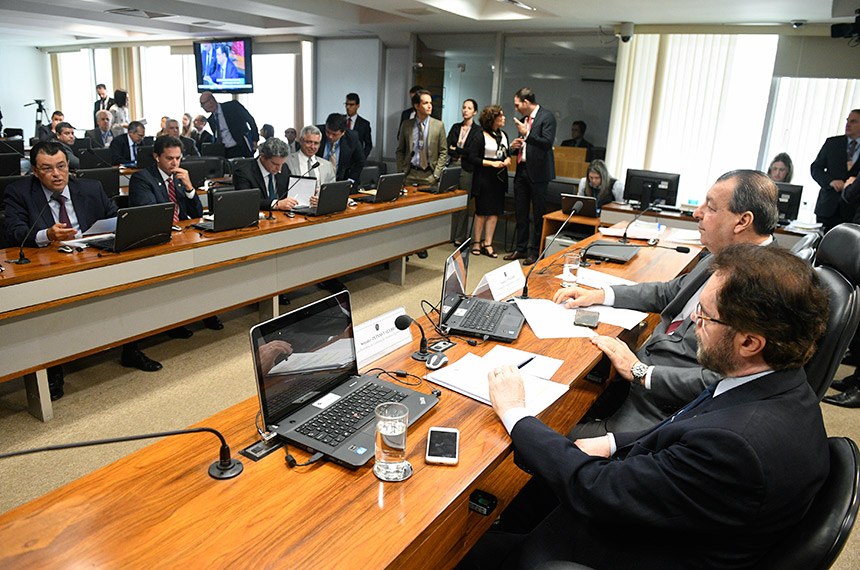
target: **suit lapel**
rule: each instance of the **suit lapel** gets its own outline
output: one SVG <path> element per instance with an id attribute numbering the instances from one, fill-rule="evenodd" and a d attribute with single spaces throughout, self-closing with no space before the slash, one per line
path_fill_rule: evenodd
<path id="1" fill-rule="evenodd" d="M 45 228 L 49 228 L 54 225 L 55 221 L 50 207 L 46 208 L 47 200 L 41 185 L 41 183 L 34 175 L 31 190 L 33 193 L 33 203 L 35 207 L 35 214 L 42 212 L 41 217 L 41 221 Z"/>

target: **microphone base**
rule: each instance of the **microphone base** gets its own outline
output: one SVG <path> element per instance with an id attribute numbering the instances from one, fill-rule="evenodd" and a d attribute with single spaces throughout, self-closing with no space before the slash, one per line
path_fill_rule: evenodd
<path id="1" fill-rule="evenodd" d="M 32 262 L 27 258 L 25 257 L 20 257 L 19 259 L 15 260 L 7 260 L 7 264 L 8 263 L 19 265 L 28 264 Z"/>
<path id="2" fill-rule="evenodd" d="M 427 361 L 427 360 L 430 356 L 430 352 L 425 352 L 417 351 L 412 354 L 412 358 L 417 361 L 423 361 L 421 362 Z"/>
<path id="3" fill-rule="evenodd" d="M 270 221 L 272 221 L 276 219 L 271 210 L 270 210 L 267 215 L 264 219 Z"/>
<path id="4" fill-rule="evenodd" d="M 222 466 L 220 461 L 214 462 L 210 467 L 208 472 L 211 477 L 215 479 L 222 480 L 234 478 L 243 472 L 243 464 L 239 460 L 231 458 L 228 466 Z"/>

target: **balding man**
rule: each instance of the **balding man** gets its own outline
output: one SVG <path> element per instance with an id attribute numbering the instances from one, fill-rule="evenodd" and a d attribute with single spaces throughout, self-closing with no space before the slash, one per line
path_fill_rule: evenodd
<path id="1" fill-rule="evenodd" d="M 108 147 L 113 139 L 113 134 L 110 127 L 112 116 L 110 112 L 106 110 L 100 110 L 95 113 L 96 124 L 96 128 L 86 131 L 85 136 L 92 141 L 92 148 L 104 148 Z"/>

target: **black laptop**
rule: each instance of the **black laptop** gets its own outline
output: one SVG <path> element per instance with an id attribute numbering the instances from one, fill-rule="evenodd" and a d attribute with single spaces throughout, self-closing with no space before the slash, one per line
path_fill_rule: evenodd
<path id="1" fill-rule="evenodd" d="M 364 194 L 354 199 L 358 202 L 373 203 L 389 202 L 397 199 L 401 193 L 405 177 L 405 173 L 395 173 L 380 176 L 375 193 L 371 194 Z"/>
<path id="2" fill-rule="evenodd" d="M 267 429 L 286 441 L 312 452 L 321 452 L 330 460 L 353 469 L 362 466 L 374 455 L 375 435 L 374 408 L 378 403 L 394 401 L 405 403 L 409 410 L 408 418 L 411 425 L 439 401 L 436 397 L 418 392 L 403 386 L 358 373 L 349 291 L 344 290 L 335 294 L 253 327 L 250 332 L 251 345 L 263 422 Z"/>
<path id="3" fill-rule="evenodd" d="M 418 191 L 437 194 L 453 191 L 457 189 L 459 185 L 459 181 L 461 173 L 461 167 L 445 167 L 437 183 L 429 186 L 418 186 Z"/>
<path id="4" fill-rule="evenodd" d="M 164 243 L 170 241 L 173 222 L 174 205 L 170 203 L 162 203 L 118 209 L 115 235 L 86 241 L 87 245 L 117 253 L 136 248 Z"/>
<path id="5" fill-rule="evenodd" d="M 562 213 L 566 215 L 570 214 L 577 201 L 582 202 L 583 205 L 577 215 L 587 217 L 595 218 L 599 217 L 599 212 L 597 208 L 597 200 L 593 197 L 583 196 L 561 193 L 561 199 Z"/>
<path id="6" fill-rule="evenodd" d="M 603 261 L 609 261 L 624 264 L 637 255 L 641 248 L 639 246 L 628 244 L 623 245 L 618 242 L 599 240 L 589 247 L 586 254 L 587 258 Z"/>
<path id="7" fill-rule="evenodd" d="M 203 221 L 193 224 L 194 227 L 205 231 L 218 232 L 235 229 L 241 229 L 257 225 L 259 220 L 260 190 L 255 188 L 242 190 L 229 189 L 218 189 L 210 189 L 208 196 L 209 200 L 209 209 L 213 216 L 213 221 Z"/>
<path id="8" fill-rule="evenodd" d="M 468 239 L 446 259 L 444 271 L 439 326 L 444 334 L 456 334 L 507 342 L 512 342 L 518 337 L 525 320 L 522 314 L 514 304 L 468 296 L 465 291 L 469 259 L 469 244 L 472 240 Z"/>
<path id="9" fill-rule="evenodd" d="M 142 169 L 146 169 L 156 165 L 156 161 L 154 155 L 154 146 L 144 145 L 146 146 L 139 146 L 136 156 L 136 168 Z"/>
<path id="10" fill-rule="evenodd" d="M 353 183 L 347 180 L 325 184 L 321 186 L 318 197 L 318 203 L 316 207 L 308 206 L 293 207 L 292 212 L 309 216 L 318 216 L 340 212 L 346 209 Z"/>

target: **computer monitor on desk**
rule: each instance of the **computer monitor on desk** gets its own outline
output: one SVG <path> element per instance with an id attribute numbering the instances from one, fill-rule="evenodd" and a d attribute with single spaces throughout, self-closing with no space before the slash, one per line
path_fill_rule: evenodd
<path id="1" fill-rule="evenodd" d="M 779 215 L 778 224 L 785 225 L 798 218 L 801 201 L 803 186 L 777 182 L 778 194 L 778 203 L 777 201 Z"/>
<path id="2" fill-rule="evenodd" d="M 624 191 L 624 199 L 629 202 L 638 201 L 643 209 L 649 205 L 661 203 L 673 207 L 676 203 L 680 175 L 653 171 L 628 169 Z"/>
<path id="3" fill-rule="evenodd" d="M 192 183 L 195 188 L 200 188 L 206 179 L 223 178 L 225 173 L 224 166 L 225 159 L 214 156 L 203 156 L 199 157 L 190 157 L 182 159 L 180 166 L 188 171 Z"/>

